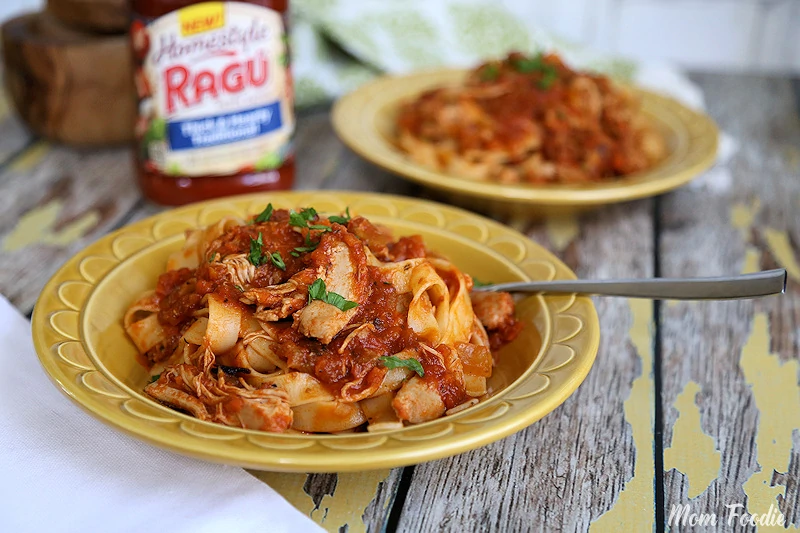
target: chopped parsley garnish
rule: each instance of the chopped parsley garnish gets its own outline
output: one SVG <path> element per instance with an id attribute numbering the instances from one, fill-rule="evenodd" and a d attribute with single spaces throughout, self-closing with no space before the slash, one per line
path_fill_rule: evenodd
<path id="1" fill-rule="evenodd" d="M 306 235 L 305 240 L 305 246 L 299 247 L 295 247 L 293 251 L 289 253 L 295 257 L 299 257 L 300 253 L 311 252 L 315 250 L 320 243 L 313 243 L 311 240 L 309 235 Z"/>
<path id="2" fill-rule="evenodd" d="M 331 227 L 324 225 L 308 225 L 308 228 L 311 229 L 326 231 L 332 231 Z"/>
<path id="3" fill-rule="evenodd" d="M 294 248 L 294 250 L 301 253 L 315 251 L 319 243 L 314 243 L 312 244 L 307 246 L 299 247 Z"/>
<path id="4" fill-rule="evenodd" d="M 379 358 L 384 367 L 388 369 L 393 369 L 401 367 L 407 368 L 417 373 L 420 377 L 424 377 L 424 370 L 419 360 L 415 358 L 402 359 L 395 356 L 384 356 Z"/>
<path id="5" fill-rule="evenodd" d="M 269 221 L 270 218 L 273 212 L 273 206 L 270 202 L 263 211 L 255 217 L 255 223 L 261 223 Z"/>
<path id="6" fill-rule="evenodd" d="M 313 219 L 316 218 L 317 214 L 316 210 L 312 207 L 301 209 L 300 213 L 293 211 L 295 210 L 290 211 L 290 216 L 289 225 L 297 227 L 305 228 L 309 227 L 308 222 Z"/>
<path id="7" fill-rule="evenodd" d="M 314 300 L 320 300 L 336 307 L 342 311 L 347 311 L 358 306 L 359 305 L 355 302 L 347 300 L 342 296 L 334 292 L 327 291 L 325 281 L 319 277 L 310 285 L 308 293 L 309 297 L 309 303 Z"/>
<path id="8" fill-rule="evenodd" d="M 161 374 L 160 373 L 156 375 L 155 375 L 150 378 L 149 383 L 155 383 L 160 378 Z"/>
<path id="9" fill-rule="evenodd" d="M 240 285 L 236 284 L 238 285 L 234 285 L 235 288 L 241 292 L 244 292 L 244 288 Z"/>
<path id="10" fill-rule="evenodd" d="M 310 221 L 317 217 L 317 212 L 312 206 L 301 210 L 300 212 L 290 211 L 290 217 L 289 224 L 296 227 L 327 231 L 331 231 L 331 227 L 319 224 L 309 224 Z"/>
<path id="11" fill-rule="evenodd" d="M 216 258 L 217 253 L 215 252 L 210 254 L 207 260 L 208 263 L 213 263 Z"/>
<path id="12" fill-rule="evenodd" d="M 286 270 L 286 266 L 279 252 L 269 253 L 263 253 L 263 239 L 262 234 L 260 231 L 257 239 L 250 239 L 250 246 L 249 259 L 250 263 L 256 266 L 261 266 L 270 261 L 278 268 L 282 270 Z"/>
<path id="13" fill-rule="evenodd" d="M 253 265 L 258 266 L 264 263 L 262 261 L 262 257 L 263 237 L 260 231 L 257 239 L 250 239 L 250 243 L 249 260 Z"/>
<path id="14" fill-rule="evenodd" d="M 481 81 L 494 81 L 499 77 L 500 71 L 498 66 L 494 64 L 488 64 L 479 70 L 479 77 Z"/>
<path id="15" fill-rule="evenodd" d="M 286 271 L 286 266 L 284 261 L 280 253 L 276 251 L 276 252 L 269 254 L 269 258 L 276 267 L 282 270 Z"/>
<path id="16" fill-rule="evenodd" d="M 516 59 L 511 61 L 512 68 L 521 73 L 529 73 L 538 72 L 542 74 L 541 78 L 537 83 L 538 87 L 544 90 L 549 89 L 558 77 L 557 69 L 543 60 L 543 55 L 540 53 L 533 57 Z"/>
<path id="17" fill-rule="evenodd" d="M 351 220 L 351 216 L 349 212 L 349 205 L 346 209 L 346 216 L 329 216 L 328 219 L 331 223 L 336 223 L 340 224 L 345 225 Z"/>
<path id="18" fill-rule="evenodd" d="M 558 78 L 558 74 L 554 67 L 547 65 L 551 68 L 544 72 L 543 77 L 539 80 L 537 84 L 539 88 L 545 90 L 549 89 Z"/>
<path id="19" fill-rule="evenodd" d="M 493 284 L 490 282 L 485 282 L 473 277 L 472 279 L 474 288 L 475 287 L 484 287 Z"/>
<path id="20" fill-rule="evenodd" d="M 540 53 L 532 57 L 515 58 L 510 61 L 512 66 L 517 72 L 523 73 L 542 72 L 545 67 L 542 54 Z"/>

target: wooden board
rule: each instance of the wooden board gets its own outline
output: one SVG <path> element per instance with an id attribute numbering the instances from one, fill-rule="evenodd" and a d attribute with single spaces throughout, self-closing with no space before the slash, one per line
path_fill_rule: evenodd
<path id="1" fill-rule="evenodd" d="M 767 513 L 771 504 L 795 527 L 800 526 L 800 281 L 800 123 L 789 80 L 719 76 L 699 76 L 695 79 L 706 89 L 708 106 L 722 129 L 734 137 L 739 149 L 729 162 L 714 169 L 718 185 L 710 189 L 686 189 L 665 197 L 661 211 L 661 267 L 663 276 L 697 276 L 730 274 L 784 266 L 790 273 L 787 295 L 757 301 L 684 303 L 663 306 L 662 324 L 663 388 L 661 395 L 664 418 L 665 517 L 682 504 L 695 513 L 716 513 L 720 522 L 704 531 L 730 531 L 728 505 L 741 505 L 737 513 Z"/>
<path id="2" fill-rule="evenodd" d="M 126 35 L 101 35 L 85 34 L 64 26 L 47 13 L 33 13 L 5 21 L 2 26 L 4 80 L 13 106 L 26 125 L 38 134 L 50 139 L 80 146 L 102 146 L 117 145 L 132 140 L 136 107 L 132 60 Z"/>
<path id="3" fill-rule="evenodd" d="M 121 223 L 138 200 L 139 194 L 132 177 L 131 157 L 129 149 L 112 149 L 89 152 L 82 152 L 63 147 L 55 147 L 44 141 L 37 141 L 10 161 L 0 175 L 0 292 L 22 311 L 28 312 L 32 307 L 43 285 L 66 259 L 95 239 L 111 230 Z"/>

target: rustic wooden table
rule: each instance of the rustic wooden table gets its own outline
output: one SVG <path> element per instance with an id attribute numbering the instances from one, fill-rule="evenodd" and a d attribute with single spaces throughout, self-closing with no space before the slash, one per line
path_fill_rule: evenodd
<path id="1" fill-rule="evenodd" d="M 755 301 L 683 303 L 597 298 L 603 338 L 594 369 L 577 392 L 549 416 L 514 436 L 460 456 L 406 468 L 351 474 L 294 474 L 252 473 L 270 484 L 299 509 L 330 531 L 529 531 L 663 531 L 675 505 L 688 504 L 688 513 L 717 513 L 719 524 L 707 530 L 730 531 L 729 505 L 738 513 L 767 513 L 771 505 L 794 527 L 800 527 L 800 164 L 799 84 L 780 78 L 696 74 L 695 81 L 704 88 L 709 112 L 736 142 L 726 144 L 734 154 L 691 185 L 665 196 L 601 209 L 581 216 L 556 218 L 536 223 L 519 219 L 503 220 L 555 252 L 582 277 L 706 276 L 784 267 L 791 275 L 787 295 Z M 128 149 L 77 151 L 31 137 L 0 100 L 0 290 L 21 312 L 29 314 L 46 279 L 70 256 L 108 231 L 161 210 L 143 200 L 134 184 Z M 303 113 L 298 123 L 298 188 L 354 189 L 420 196 L 420 189 L 359 159 L 334 137 L 326 109 Z"/>

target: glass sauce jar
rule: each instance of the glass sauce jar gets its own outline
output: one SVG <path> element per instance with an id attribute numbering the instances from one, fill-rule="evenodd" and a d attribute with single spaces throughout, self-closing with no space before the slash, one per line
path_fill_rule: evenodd
<path id="1" fill-rule="evenodd" d="M 140 187 L 147 197 L 160 204 L 178 205 L 214 197 L 250 192 L 291 188 L 294 177 L 294 161 L 291 142 L 294 129 L 293 93 L 286 28 L 288 0 L 245 0 L 234 2 L 199 2 L 195 0 L 131 0 L 133 19 L 130 32 L 135 68 L 134 81 L 139 99 L 135 152 L 136 168 Z"/>

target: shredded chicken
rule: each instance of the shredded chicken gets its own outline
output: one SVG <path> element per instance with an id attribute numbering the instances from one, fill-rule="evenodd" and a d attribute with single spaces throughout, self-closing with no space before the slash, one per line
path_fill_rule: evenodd
<path id="1" fill-rule="evenodd" d="M 474 313 L 486 329 L 491 330 L 499 328 L 509 321 L 514 319 L 514 302 L 512 297 L 509 293 L 501 292 L 487 292 L 477 291 L 472 292 L 470 296 Z"/>
<path id="2" fill-rule="evenodd" d="M 212 376 L 210 371 L 204 372 L 195 366 L 188 364 L 179 364 L 171 367 L 163 373 L 157 381 L 148 385 L 145 390 L 149 395 L 166 404 L 186 411 L 201 420 L 217 422 L 232 426 L 268 431 L 284 431 L 291 427 L 293 414 L 285 391 L 268 387 L 252 388 L 242 388 L 240 382 L 230 383 L 224 372 L 219 372 L 216 378 Z"/>
<path id="3" fill-rule="evenodd" d="M 238 285 L 243 287 L 249 284 L 255 276 L 256 268 L 249 260 L 247 254 L 237 254 L 226 256 L 220 263 L 225 267 L 227 276 L 233 285 Z"/>
<path id="4" fill-rule="evenodd" d="M 327 291 L 339 294 L 347 300 L 362 304 L 366 302 L 369 294 L 370 286 L 367 275 L 365 247 L 354 235 L 344 232 L 326 233 L 314 255 L 314 260 L 326 285 Z M 324 344 L 330 343 L 333 338 L 346 327 L 357 311 L 357 307 L 344 312 L 333 305 L 320 300 L 313 300 L 295 315 L 295 324 L 303 335 L 316 338 Z"/>
<path id="5" fill-rule="evenodd" d="M 491 348 L 495 351 L 518 336 L 522 326 L 520 322 L 514 317 L 514 303 L 513 298 L 509 293 L 499 292 L 489 292 L 475 291 L 470 294 L 474 314 L 486 329 Z"/>
<path id="6" fill-rule="evenodd" d="M 285 318 L 303 308 L 307 301 L 307 287 L 316 277 L 316 271 L 312 269 L 306 269 L 296 274 L 286 283 L 263 288 L 252 288 L 244 291 L 244 303 L 251 304 L 255 303 L 258 307 L 254 316 L 261 321 L 272 322 Z"/>
<path id="7" fill-rule="evenodd" d="M 445 405 L 436 387 L 432 382 L 423 380 L 415 376 L 401 387 L 391 404 L 400 420 L 406 420 L 411 423 L 420 423 L 440 417 L 445 411 Z"/>

